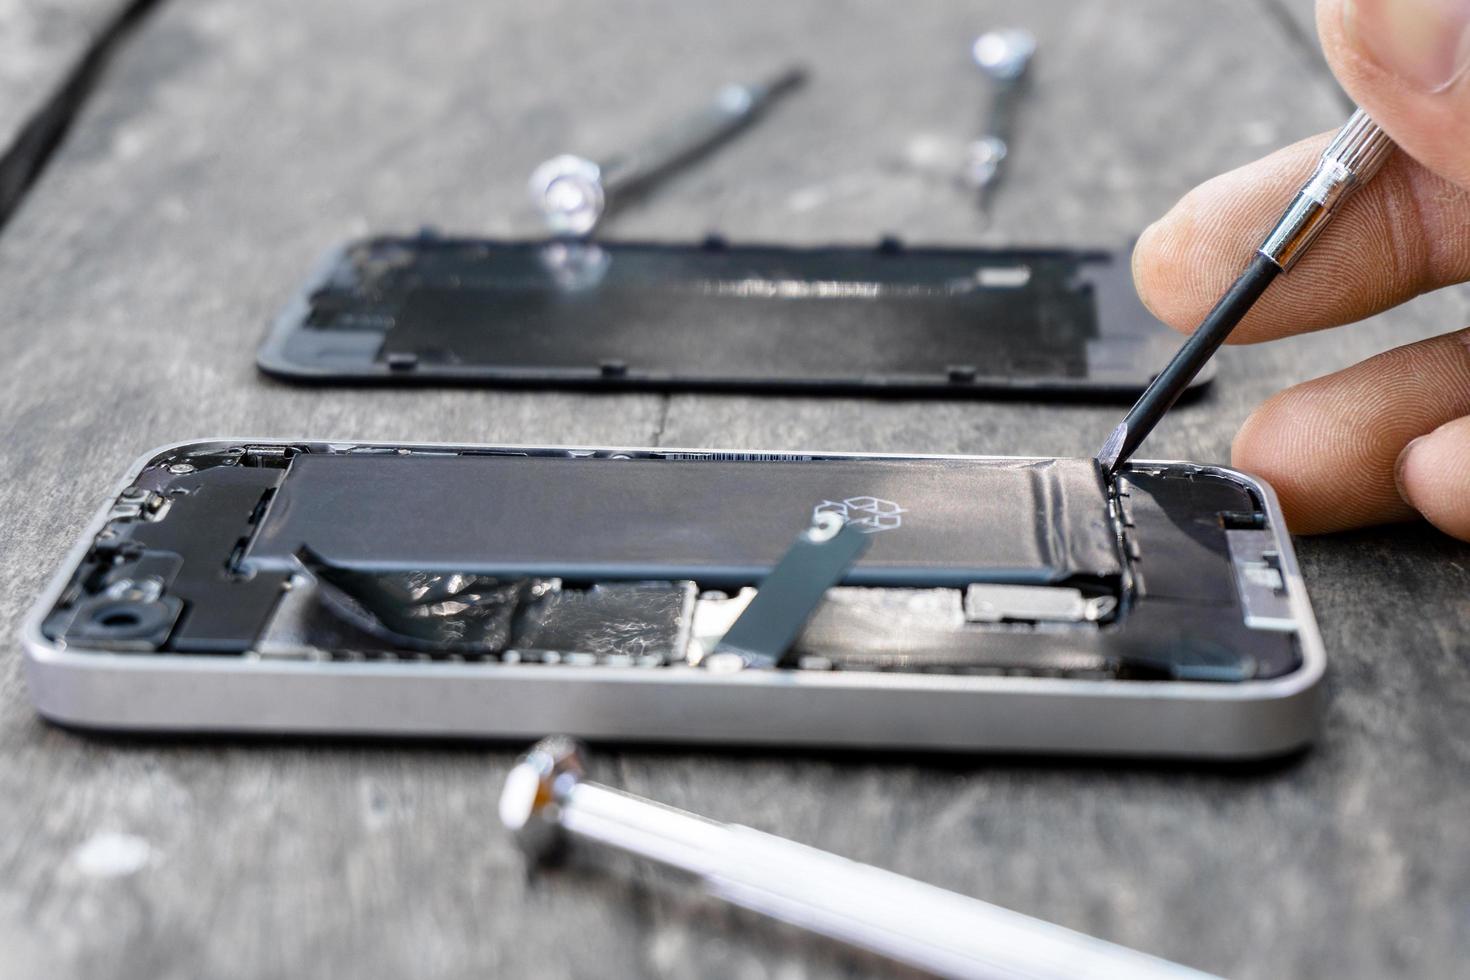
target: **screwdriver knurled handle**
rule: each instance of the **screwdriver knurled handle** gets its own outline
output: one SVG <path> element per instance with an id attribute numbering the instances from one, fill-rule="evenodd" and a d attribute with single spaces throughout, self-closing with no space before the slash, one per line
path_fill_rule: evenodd
<path id="1" fill-rule="evenodd" d="M 1299 191 L 1281 218 L 1268 235 L 1258 251 L 1286 272 L 1290 269 L 1324 229 L 1340 204 L 1379 171 L 1394 149 L 1393 141 L 1362 109 L 1358 109 L 1337 133 L 1323 152 L 1313 173 Z"/>
<path id="2" fill-rule="evenodd" d="M 1382 129 L 1362 109 L 1358 108 L 1329 144 L 1323 155 L 1323 159 L 1335 161 L 1354 175 L 1354 179 L 1359 183 L 1365 182 L 1378 172 L 1394 148 L 1394 143 Z"/>

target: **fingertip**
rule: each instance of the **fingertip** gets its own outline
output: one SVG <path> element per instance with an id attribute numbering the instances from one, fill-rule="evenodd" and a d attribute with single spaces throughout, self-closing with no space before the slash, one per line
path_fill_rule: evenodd
<path id="1" fill-rule="evenodd" d="M 1302 533 L 1319 533 L 1372 524 L 1412 519 L 1421 513 L 1449 533 L 1470 539 L 1470 408 L 1470 330 L 1464 330 L 1387 351 L 1354 366 L 1279 392 L 1253 413 L 1238 433 L 1231 452 L 1234 466 L 1265 478 L 1276 490 L 1290 529 Z"/>
<path id="2" fill-rule="evenodd" d="M 1463 151 L 1470 109 L 1470 83 L 1465 61 L 1470 45 L 1466 10 L 1462 3 L 1409 3 L 1402 0 L 1319 0 L 1316 12 L 1318 34 L 1328 66 L 1349 95 L 1381 125 L 1404 151 L 1434 172 L 1464 188 L 1470 188 L 1470 157 Z"/>
<path id="3" fill-rule="evenodd" d="M 1409 443 L 1398 457 L 1396 469 L 1397 486 L 1404 500 L 1434 525 L 1454 537 L 1470 541 L 1470 417 L 1464 417 L 1446 423 Z"/>
<path id="4" fill-rule="evenodd" d="M 1375 451 L 1373 434 L 1360 432 L 1342 412 L 1330 377 L 1290 388 L 1268 399 L 1246 420 L 1232 444 L 1232 466 L 1263 478 L 1275 491 L 1290 531 L 1302 534 L 1321 534 L 1369 524 L 1411 519 L 1414 510 L 1402 501 L 1392 483 L 1391 472 L 1394 450 Z"/>
<path id="5" fill-rule="evenodd" d="M 1152 277 L 1157 252 L 1158 220 L 1147 226 L 1139 235 L 1135 242 L 1131 256 L 1131 272 L 1136 291 L 1145 308 L 1156 318 L 1163 319 L 1155 302 L 1154 282 Z"/>
<path id="6" fill-rule="evenodd" d="M 1162 217 L 1145 228 L 1134 247 L 1132 265 L 1135 287 L 1142 302 L 1152 315 L 1176 331 L 1190 334 L 1197 325 L 1197 303 L 1192 301 L 1192 280 L 1180 245 L 1194 239 L 1191 201 L 1187 196 Z"/>
<path id="7" fill-rule="evenodd" d="M 1231 453 L 1232 466 L 1263 479 L 1275 492 L 1290 530 L 1295 533 L 1311 534 L 1334 530 L 1319 506 L 1319 497 L 1313 491 L 1312 477 L 1298 462 L 1299 450 L 1290 435 L 1295 429 L 1292 419 L 1295 406 L 1289 390 L 1278 394 L 1259 406 L 1247 419 L 1232 442 Z"/>

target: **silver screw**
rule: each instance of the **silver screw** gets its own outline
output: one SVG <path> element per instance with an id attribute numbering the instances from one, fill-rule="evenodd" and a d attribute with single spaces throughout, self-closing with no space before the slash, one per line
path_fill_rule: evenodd
<path id="1" fill-rule="evenodd" d="M 1084 976 L 1125 976 L 1137 978 L 1202 978 L 1206 974 L 904 877 L 735 824 L 723 824 L 587 781 L 579 746 L 574 740 L 557 736 L 538 743 L 509 773 L 499 803 L 500 818 L 534 862 L 561 854 L 573 837 L 593 841 L 693 874 L 715 897 L 942 976 L 1057 978 Z"/>
<path id="2" fill-rule="evenodd" d="M 976 39 L 972 46 L 972 55 L 976 64 L 991 81 L 992 94 L 983 135 L 968 146 L 968 157 L 963 176 L 964 183 L 979 193 L 982 209 L 988 202 L 989 195 L 999 178 L 1002 164 L 1008 155 L 1015 113 L 1020 103 L 1027 72 L 1037 48 L 1036 38 L 1026 30 L 1013 28 L 987 32 Z"/>
<path id="3" fill-rule="evenodd" d="M 599 221 L 606 208 L 607 199 L 602 179 L 602 168 L 594 161 L 572 154 L 562 154 L 547 160 L 535 168 L 529 180 L 529 190 L 549 229 L 555 234 L 579 236 L 589 234 Z"/>

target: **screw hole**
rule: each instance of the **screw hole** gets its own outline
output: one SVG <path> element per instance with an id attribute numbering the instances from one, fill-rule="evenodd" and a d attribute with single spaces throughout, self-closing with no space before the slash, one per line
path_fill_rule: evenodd
<path id="1" fill-rule="evenodd" d="M 102 614 L 95 619 L 101 626 L 109 628 L 125 628 L 138 626 L 141 621 L 137 613 L 126 610 L 114 610 Z"/>

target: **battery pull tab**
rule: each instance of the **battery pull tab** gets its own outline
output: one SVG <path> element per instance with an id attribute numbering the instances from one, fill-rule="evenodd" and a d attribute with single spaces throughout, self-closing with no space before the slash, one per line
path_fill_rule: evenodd
<path id="1" fill-rule="evenodd" d="M 756 595 L 703 664 L 710 670 L 732 670 L 789 666 L 786 655 L 828 589 L 838 584 L 854 561 L 865 551 L 871 540 L 859 527 L 847 523 L 835 512 L 818 513 L 812 526 L 799 534 L 788 551 L 762 582 Z"/>

